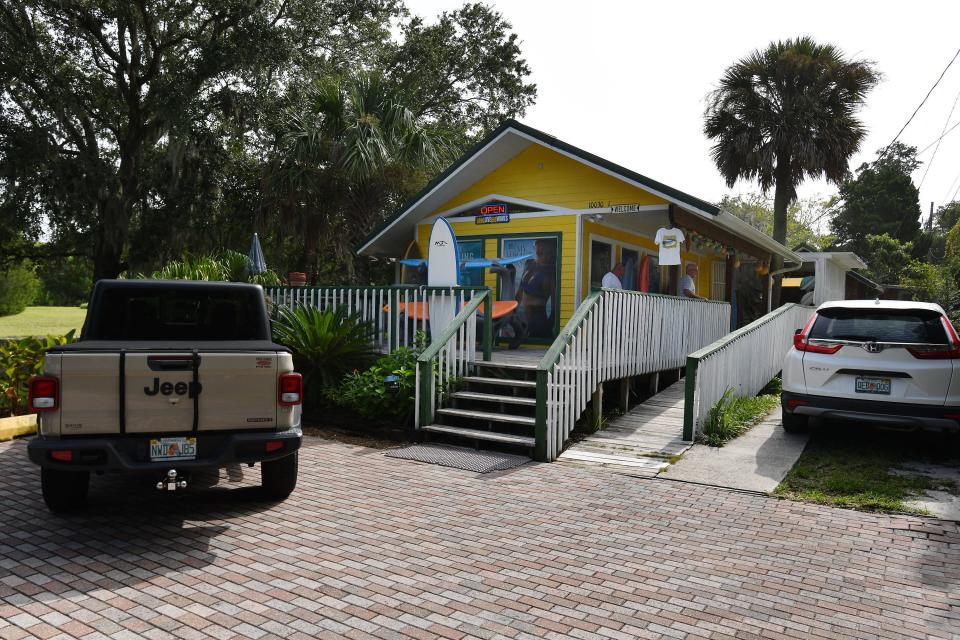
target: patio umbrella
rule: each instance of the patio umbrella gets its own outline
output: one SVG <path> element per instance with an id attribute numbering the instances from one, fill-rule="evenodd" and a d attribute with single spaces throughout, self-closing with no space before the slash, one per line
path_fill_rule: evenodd
<path id="1" fill-rule="evenodd" d="M 254 233 L 248 256 L 250 263 L 250 271 L 252 275 L 257 275 L 267 271 L 267 267 L 264 256 L 257 233 Z"/>

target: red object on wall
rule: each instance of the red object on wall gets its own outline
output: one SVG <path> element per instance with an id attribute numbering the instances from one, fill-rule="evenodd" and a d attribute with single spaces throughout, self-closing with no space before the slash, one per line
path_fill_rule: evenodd
<path id="1" fill-rule="evenodd" d="M 639 268 L 638 287 L 640 292 L 648 292 L 649 288 L 649 259 L 648 254 L 644 253 L 641 259 Z"/>

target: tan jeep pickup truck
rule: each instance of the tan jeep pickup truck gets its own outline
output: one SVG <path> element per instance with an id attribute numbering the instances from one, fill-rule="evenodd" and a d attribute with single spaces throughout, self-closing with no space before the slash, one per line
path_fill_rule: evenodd
<path id="1" fill-rule="evenodd" d="M 286 348 L 273 343 L 263 292 L 258 285 L 185 281 L 101 280 L 95 285 L 79 341 L 47 351 L 43 375 L 30 380 L 30 408 L 38 413 L 39 435 L 28 443 L 29 458 L 41 467 L 42 494 L 51 511 L 74 509 L 86 500 L 90 473 L 117 472 L 151 476 L 158 489 L 174 491 L 188 488 L 191 472 L 237 464 L 261 464 L 263 490 L 272 498 L 281 499 L 292 493 L 297 481 L 297 452 L 301 444 L 300 411 L 303 379 L 293 371 L 292 356 Z"/>

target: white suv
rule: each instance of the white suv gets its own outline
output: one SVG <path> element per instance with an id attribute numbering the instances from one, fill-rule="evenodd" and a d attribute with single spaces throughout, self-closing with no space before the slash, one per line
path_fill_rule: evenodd
<path id="1" fill-rule="evenodd" d="M 791 431 L 805 429 L 809 417 L 837 418 L 869 422 L 887 426 L 960 431 L 960 338 L 940 306 L 921 302 L 848 300 L 825 303 L 819 307 L 804 327 L 794 337 L 794 345 L 787 354 L 783 367 L 782 404 L 784 430 Z"/>

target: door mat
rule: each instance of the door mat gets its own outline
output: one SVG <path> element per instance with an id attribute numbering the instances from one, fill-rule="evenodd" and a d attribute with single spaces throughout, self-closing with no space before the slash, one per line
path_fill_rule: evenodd
<path id="1" fill-rule="evenodd" d="M 417 444 L 402 448 L 391 450 L 384 455 L 388 457 L 416 461 L 480 473 L 486 473 L 516 468 L 532 460 L 527 456 L 491 451 L 478 450 L 450 445 L 427 443 L 429 444 Z"/>

